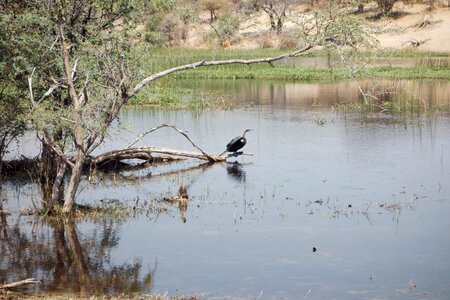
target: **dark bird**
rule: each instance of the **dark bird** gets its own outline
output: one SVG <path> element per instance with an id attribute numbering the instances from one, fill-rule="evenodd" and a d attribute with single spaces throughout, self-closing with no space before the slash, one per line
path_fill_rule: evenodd
<path id="1" fill-rule="evenodd" d="M 220 156 L 221 156 L 227 152 L 236 152 L 247 144 L 247 140 L 245 137 L 246 133 L 252 130 L 250 129 L 246 129 L 243 134 L 244 135 L 236 137 L 229 142 L 226 147 L 226 150 L 219 155 Z"/>

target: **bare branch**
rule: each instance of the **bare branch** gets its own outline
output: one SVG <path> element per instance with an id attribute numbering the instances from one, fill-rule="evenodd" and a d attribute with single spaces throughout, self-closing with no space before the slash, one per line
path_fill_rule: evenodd
<path id="1" fill-rule="evenodd" d="M 30 95 L 30 99 L 32 103 L 33 106 L 37 104 L 35 103 L 34 99 L 32 85 L 32 78 L 36 69 L 37 68 L 33 68 L 32 72 L 28 78 L 28 82 Z"/>
<path id="2" fill-rule="evenodd" d="M 77 67 L 79 59 L 77 58 L 75 61 L 72 71 L 71 76 L 72 80 L 75 80 L 76 72 Z"/>
<path id="3" fill-rule="evenodd" d="M 73 102 L 75 108 L 77 111 L 80 107 L 80 105 L 79 100 L 76 93 L 73 78 L 75 70 L 70 65 L 70 56 L 67 44 L 64 37 L 62 25 L 61 24 L 59 29 L 60 33 L 59 34 L 61 43 L 62 51 L 64 66 L 64 70 L 67 78 L 67 82 L 69 94 L 70 97 Z M 77 64 L 76 62 L 74 66 L 76 68 Z"/>
<path id="4" fill-rule="evenodd" d="M 181 150 L 177 150 L 168 148 L 154 147 L 141 147 L 137 148 L 134 148 L 118 150 L 107 152 L 93 158 L 92 157 L 91 163 L 94 165 L 100 165 L 108 162 L 113 160 L 132 159 L 142 159 L 147 160 L 151 158 L 153 154 L 159 154 L 175 156 L 180 157 L 186 157 L 195 158 L 212 162 L 218 162 L 225 161 L 225 157 L 206 155 L 202 153 L 198 152 Z"/>
<path id="5" fill-rule="evenodd" d="M 147 77 L 135 86 L 131 92 L 127 97 L 124 102 L 124 103 L 137 94 L 140 90 L 151 82 L 161 77 L 166 76 L 172 73 L 190 69 L 194 69 L 198 67 L 215 66 L 233 64 L 247 64 L 245 65 L 264 63 L 269 63 L 283 59 L 289 57 L 295 57 L 299 56 L 313 47 L 309 44 L 303 48 L 290 53 L 283 54 L 275 57 L 264 58 L 244 60 L 245 59 L 234 59 L 218 61 L 207 61 L 205 60 L 172 68 L 158 73 L 153 74 Z"/>
<path id="6" fill-rule="evenodd" d="M 145 136 L 150 133 L 162 128 L 168 127 L 173 129 L 182 135 L 197 149 L 206 157 L 211 161 L 217 161 L 217 159 L 203 150 L 194 143 L 189 137 L 186 133 L 186 131 L 184 131 L 180 130 L 173 125 L 163 124 L 161 125 L 160 125 L 150 129 L 144 133 L 139 136 L 135 141 L 125 148 L 127 149 L 132 148 L 130 147 L 134 145 L 139 141 Z"/>
<path id="7" fill-rule="evenodd" d="M 55 90 L 62 86 L 62 85 L 58 83 L 54 85 L 49 88 L 46 92 L 35 104 L 38 104 L 39 103 L 46 98 L 50 96 L 53 92 Z"/>
<path id="8" fill-rule="evenodd" d="M 87 88 L 89 81 L 89 77 L 87 74 L 82 91 L 80 92 L 78 97 L 79 97 L 80 106 L 84 105 L 87 101 L 88 99 Z"/>
<path id="9" fill-rule="evenodd" d="M 40 281 L 35 279 L 36 278 L 30 278 L 16 282 L 11 283 L 2 285 L 0 285 L 0 289 L 9 289 L 19 287 L 24 285 L 33 284 L 41 284 L 41 282 Z"/>

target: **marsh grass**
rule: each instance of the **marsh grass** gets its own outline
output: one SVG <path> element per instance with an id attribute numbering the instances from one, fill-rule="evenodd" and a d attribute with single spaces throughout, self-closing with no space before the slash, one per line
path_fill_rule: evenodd
<path id="1" fill-rule="evenodd" d="M 450 103 L 431 103 L 419 97 L 405 92 L 405 91 L 400 92 L 392 92 L 377 99 L 372 99 L 366 103 L 364 101 L 360 101 L 352 103 L 341 103 L 333 105 L 332 109 L 339 112 L 355 112 L 368 113 L 373 112 L 397 114 L 409 114 L 446 111 L 450 110 Z"/>
<path id="2" fill-rule="evenodd" d="M 78 221 L 83 220 L 95 221 L 112 220 L 119 222 L 128 220 L 133 217 L 144 216 L 150 217 L 151 215 L 155 216 L 160 213 L 168 212 L 168 207 L 163 202 L 156 199 L 152 200 L 146 200 L 140 201 L 138 197 L 137 199 L 126 200 L 122 201 L 118 199 L 103 199 L 99 201 L 100 203 L 96 205 L 77 205 L 74 211 L 69 215 L 62 212 L 62 207 L 56 205 L 53 209 L 33 208 L 27 208 L 20 211 L 19 214 L 27 216 L 46 217 L 46 219 L 54 221 L 62 221 L 66 218 L 69 217 Z"/>
<path id="3" fill-rule="evenodd" d="M 187 88 L 177 87 L 175 83 L 171 80 L 163 80 L 161 84 L 156 84 L 150 88 L 148 88 L 130 100 L 128 105 L 133 106 L 140 106 L 160 108 L 181 109 L 199 110 L 213 108 L 219 108 L 226 109 L 233 108 L 231 104 L 224 100 L 228 97 L 222 92 L 216 91 L 209 91 Z"/>

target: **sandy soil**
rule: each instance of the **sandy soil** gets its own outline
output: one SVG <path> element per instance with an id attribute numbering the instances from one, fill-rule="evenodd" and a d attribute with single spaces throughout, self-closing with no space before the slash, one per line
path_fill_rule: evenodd
<path id="1" fill-rule="evenodd" d="M 384 19 L 377 22 L 380 23 L 387 23 L 388 27 L 394 29 L 393 32 L 381 35 L 378 37 L 381 43 L 382 47 L 399 49 L 414 48 L 420 51 L 450 52 L 450 7 L 438 7 L 431 11 L 429 10 L 427 5 L 418 4 L 412 5 L 405 5 L 400 2 L 395 6 L 393 11 L 399 16 L 394 19 Z M 280 41 L 276 35 L 270 33 L 268 25 L 269 24 L 267 15 L 263 13 L 259 13 L 243 23 L 236 39 L 232 41 L 232 48 L 254 49 L 276 47 L 280 46 Z M 211 30 L 208 24 L 203 24 L 191 29 L 189 35 L 189 39 L 183 46 L 198 48 L 205 48 L 214 46 L 214 34 L 208 35 Z M 291 23 L 287 22 L 285 31 L 295 30 L 295 25 Z M 303 7 L 298 7 L 297 10 L 305 9 Z"/>

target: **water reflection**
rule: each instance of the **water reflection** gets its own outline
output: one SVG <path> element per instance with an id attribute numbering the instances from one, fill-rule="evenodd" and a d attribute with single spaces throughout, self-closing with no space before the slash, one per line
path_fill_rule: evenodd
<path id="1" fill-rule="evenodd" d="M 228 162 L 227 165 L 227 174 L 232 178 L 237 181 L 241 183 L 245 183 L 246 181 L 246 173 L 244 169 L 244 164 L 238 163 L 240 162 L 234 161 L 236 162 Z"/>
<path id="2" fill-rule="evenodd" d="M 30 289 L 45 291 L 49 293 L 64 294 L 69 293 L 83 297 L 88 297 L 94 295 L 106 295 L 122 293 L 126 294 L 141 293 L 152 289 L 157 265 L 147 272 L 143 267 L 141 259 L 137 258 L 132 261 L 119 264 L 111 260 L 111 252 L 120 243 L 119 225 L 113 221 L 106 221 L 96 225 L 93 231 L 89 234 L 81 234 L 74 220 L 70 219 L 49 221 L 38 219 L 18 218 L 10 225 L 6 216 L 0 216 L 0 282 L 12 282 L 31 277 L 39 278 L 42 282 L 41 286 L 30 287 Z"/>
<path id="3" fill-rule="evenodd" d="M 177 86 L 197 89 L 221 91 L 229 94 L 228 101 L 236 105 L 267 105 L 287 107 L 294 107 L 299 106 L 313 108 L 327 108 L 340 103 L 353 103 L 364 100 L 356 83 L 352 81 L 342 81 L 337 83 L 295 82 L 260 80 L 197 80 L 180 80 L 176 81 Z M 396 99 L 419 103 L 427 108 L 437 105 L 450 105 L 450 81 L 392 80 L 363 80 L 359 83 L 363 90 L 384 100 L 388 97 L 392 100 Z"/>

